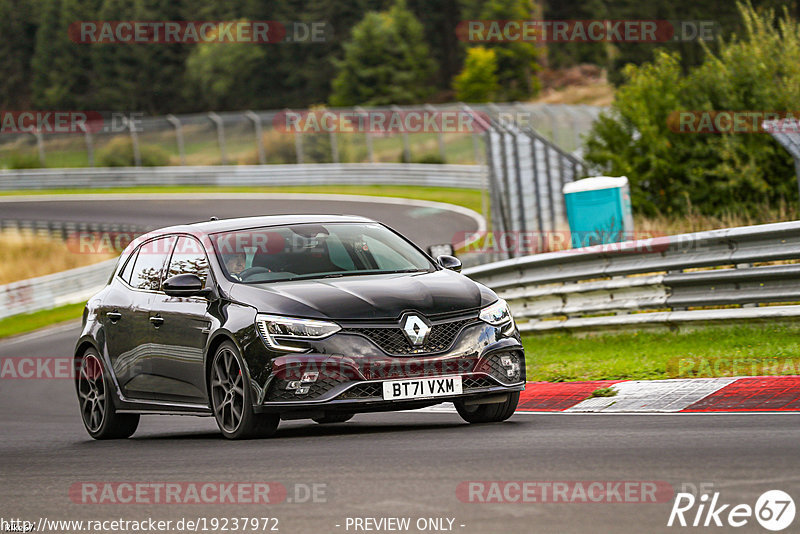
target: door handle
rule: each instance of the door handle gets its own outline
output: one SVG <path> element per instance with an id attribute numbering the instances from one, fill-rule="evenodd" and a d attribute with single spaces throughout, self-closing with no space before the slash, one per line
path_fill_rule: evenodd
<path id="1" fill-rule="evenodd" d="M 106 315 L 108 317 L 112 324 L 117 322 L 118 321 L 122 318 L 122 314 L 118 312 L 114 311 L 115 312 L 107 312 Z"/>
<path id="2" fill-rule="evenodd" d="M 163 318 L 159 316 L 151 316 L 149 320 L 156 328 L 160 327 L 164 322 Z"/>

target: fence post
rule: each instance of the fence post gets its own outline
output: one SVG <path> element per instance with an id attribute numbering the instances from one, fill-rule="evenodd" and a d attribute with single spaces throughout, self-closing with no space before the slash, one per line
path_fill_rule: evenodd
<path id="1" fill-rule="evenodd" d="M 181 163 L 182 166 L 186 166 L 186 158 L 182 125 L 179 119 L 173 115 L 170 114 L 166 116 L 167 121 L 171 123 L 175 129 L 176 141 L 177 146 Z"/>
<path id="2" fill-rule="evenodd" d="M 34 135 L 36 139 L 38 154 L 39 159 L 41 167 L 45 167 L 46 165 L 45 150 L 42 135 L 40 130 L 36 128 Z"/>
<path id="3" fill-rule="evenodd" d="M 89 167 L 94 167 L 94 155 L 92 138 L 91 134 L 88 129 L 84 123 L 79 123 L 79 126 L 83 132 L 87 149 L 87 155 L 88 163 Z"/>
<path id="4" fill-rule="evenodd" d="M 403 149 L 403 160 L 407 163 L 411 163 L 411 155 L 409 139 L 408 133 L 406 129 L 402 127 Z M 402 110 L 398 106 L 394 105 L 390 108 L 393 113 L 402 113 Z"/>
<path id="5" fill-rule="evenodd" d="M 332 130 L 329 132 L 331 149 L 332 161 L 334 163 L 340 163 L 339 159 L 338 142 L 335 130 Z"/>
<path id="6" fill-rule="evenodd" d="M 368 161 L 370 163 L 374 163 L 374 157 L 372 139 L 371 133 L 369 129 L 369 116 L 364 109 L 357 105 L 354 109 L 357 113 L 361 114 L 366 115 L 367 120 L 365 123 L 365 139 L 367 151 Z"/>
<path id="7" fill-rule="evenodd" d="M 221 164 L 226 166 L 228 162 L 225 145 L 224 126 L 222 119 L 214 112 L 209 112 L 208 117 L 215 123 L 217 131 L 218 139 L 218 143 L 220 151 L 221 157 Z"/>
<path id="8" fill-rule="evenodd" d="M 123 117 L 124 124 L 128 127 L 129 133 L 131 139 L 133 152 L 134 162 L 134 166 L 138 167 L 142 166 L 141 154 L 138 140 L 138 136 L 134 125 L 134 121 L 129 120 L 127 117 Z"/>
<path id="9" fill-rule="evenodd" d="M 245 112 L 246 117 L 253 121 L 256 140 L 257 150 L 259 163 L 262 165 L 266 164 L 266 157 L 262 139 L 263 135 L 262 130 L 262 126 L 260 118 L 257 114 L 250 110 Z"/>
<path id="10" fill-rule="evenodd" d="M 302 135 L 299 131 L 295 131 L 294 136 L 295 141 L 296 159 L 296 164 L 304 164 L 304 156 Z M 288 113 L 290 111 L 288 108 L 284 110 Z"/>
<path id="11" fill-rule="evenodd" d="M 445 121 L 441 119 L 441 123 L 439 127 L 439 132 L 437 133 L 437 137 L 439 153 L 440 158 L 442 162 L 446 162 L 446 149 L 445 144 L 444 133 L 442 127 Z M 426 111 L 432 113 L 436 113 L 436 108 L 429 104 L 425 106 Z"/>

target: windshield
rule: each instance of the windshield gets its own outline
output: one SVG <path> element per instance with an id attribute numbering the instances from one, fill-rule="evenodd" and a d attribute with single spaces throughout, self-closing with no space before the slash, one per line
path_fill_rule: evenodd
<path id="1" fill-rule="evenodd" d="M 253 283 L 405 272 L 427 272 L 435 270 L 435 266 L 416 248 L 394 232 L 379 224 L 330 223 L 326 224 L 304 224 L 258 228 L 216 234 L 212 236 L 212 242 L 226 276 L 231 280 L 244 283 Z"/>

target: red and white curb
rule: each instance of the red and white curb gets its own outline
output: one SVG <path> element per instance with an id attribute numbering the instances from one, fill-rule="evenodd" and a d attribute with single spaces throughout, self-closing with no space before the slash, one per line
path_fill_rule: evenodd
<path id="1" fill-rule="evenodd" d="M 777 377 L 736 377 L 658 380 L 650 381 L 604 381 L 561 383 L 529 383 L 520 398 L 519 411 L 533 411 L 582 413 L 642 413 L 741 412 L 800 411 L 800 376 L 781 376 Z M 616 395 L 608 397 L 591 397 L 592 392 L 602 387 L 616 391 Z"/>
<path id="2" fill-rule="evenodd" d="M 800 412 L 800 376 L 781 376 L 777 377 L 737 377 L 657 380 L 649 381 L 617 381 L 611 380 L 555 383 L 543 382 L 529 382 L 520 397 L 518 412 L 609 413 L 674 413 L 775 412 Z M 592 392 L 602 388 L 611 388 L 617 395 L 606 397 L 592 397 Z M 453 410 L 452 403 L 429 408 L 428 411 L 449 412 Z"/>

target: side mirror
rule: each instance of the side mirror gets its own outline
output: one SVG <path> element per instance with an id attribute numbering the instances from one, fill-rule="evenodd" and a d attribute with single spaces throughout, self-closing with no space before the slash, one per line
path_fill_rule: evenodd
<path id="1" fill-rule="evenodd" d="M 164 282 L 162 286 L 165 293 L 170 296 L 180 297 L 203 296 L 209 295 L 211 291 L 204 287 L 203 281 L 196 274 L 181 274 L 170 277 Z"/>
<path id="2" fill-rule="evenodd" d="M 438 264 L 443 268 L 457 272 L 461 272 L 462 265 L 461 261 L 457 258 L 453 256 L 447 255 L 441 255 L 437 257 Z"/>

